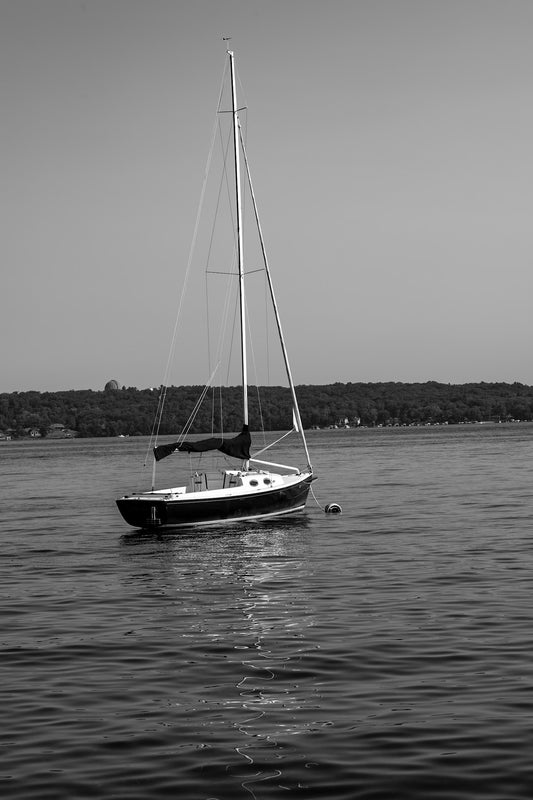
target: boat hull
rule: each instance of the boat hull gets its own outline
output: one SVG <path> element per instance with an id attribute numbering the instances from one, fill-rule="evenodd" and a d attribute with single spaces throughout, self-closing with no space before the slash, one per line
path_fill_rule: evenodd
<path id="1" fill-rule="evenodd" d="M 121 498 L 116 501 L 119 511 L 126 522 L 135 528 L 148 529 L 169 529 L 196 526 L 228 524 L 238 521 L 266 518 L 295 513 L 304 509 L 312 480 L 312 475 L 307 475 L 299 481 L 267 491 L 236 494 L 225 496 L 221 493 L 215 497 L 196 497 L 188 500 L 187 495 L 175 499 L 153 495 L 131 496 Z"/>

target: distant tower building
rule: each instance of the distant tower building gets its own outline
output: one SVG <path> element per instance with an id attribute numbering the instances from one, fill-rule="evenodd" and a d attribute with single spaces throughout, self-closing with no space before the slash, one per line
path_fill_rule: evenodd
<path id="1" fill-rule="evenodd" d="M 105 384 L 104 391 L 115 391 L 119 389 L 119 385 L 117 380 L 113 379 L 111 379 Z"/>

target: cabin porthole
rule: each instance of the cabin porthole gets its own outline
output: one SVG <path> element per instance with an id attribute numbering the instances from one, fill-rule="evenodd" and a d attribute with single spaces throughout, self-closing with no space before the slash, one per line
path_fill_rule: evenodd
<path id="1" fill-rule="evenodd" d="M 254 479 L 250 480 L 250 485 L 256 487 L 254 486 L 258 486 L 258 481 Z"/>

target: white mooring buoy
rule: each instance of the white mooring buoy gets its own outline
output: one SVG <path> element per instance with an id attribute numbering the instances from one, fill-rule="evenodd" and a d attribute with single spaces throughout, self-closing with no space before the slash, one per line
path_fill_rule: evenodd
<path id="1" fill-rule="evenodd" d="M 342 513 L 342 509 L 340 505 L 336 503 L 330 503 L 325 506 L 325 513 L 337 514 L 341 514 Z"/>

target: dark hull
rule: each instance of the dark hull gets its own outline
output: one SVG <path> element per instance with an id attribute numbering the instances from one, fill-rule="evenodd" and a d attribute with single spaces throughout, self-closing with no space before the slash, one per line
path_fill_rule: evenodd
<path id="1" fill-rule="evenodd" d="M 201 525 L 219 524 L 287 514 L 302 510 L 305 505 L 313 477 L 307 476 L 297 483 L 268 491 L 224 497 L 172 500 L 156 497 L 126 497 L 116 501 L 121 514 L 127 523 L 136 528 L 149 529 L 174 528 Z"/>

